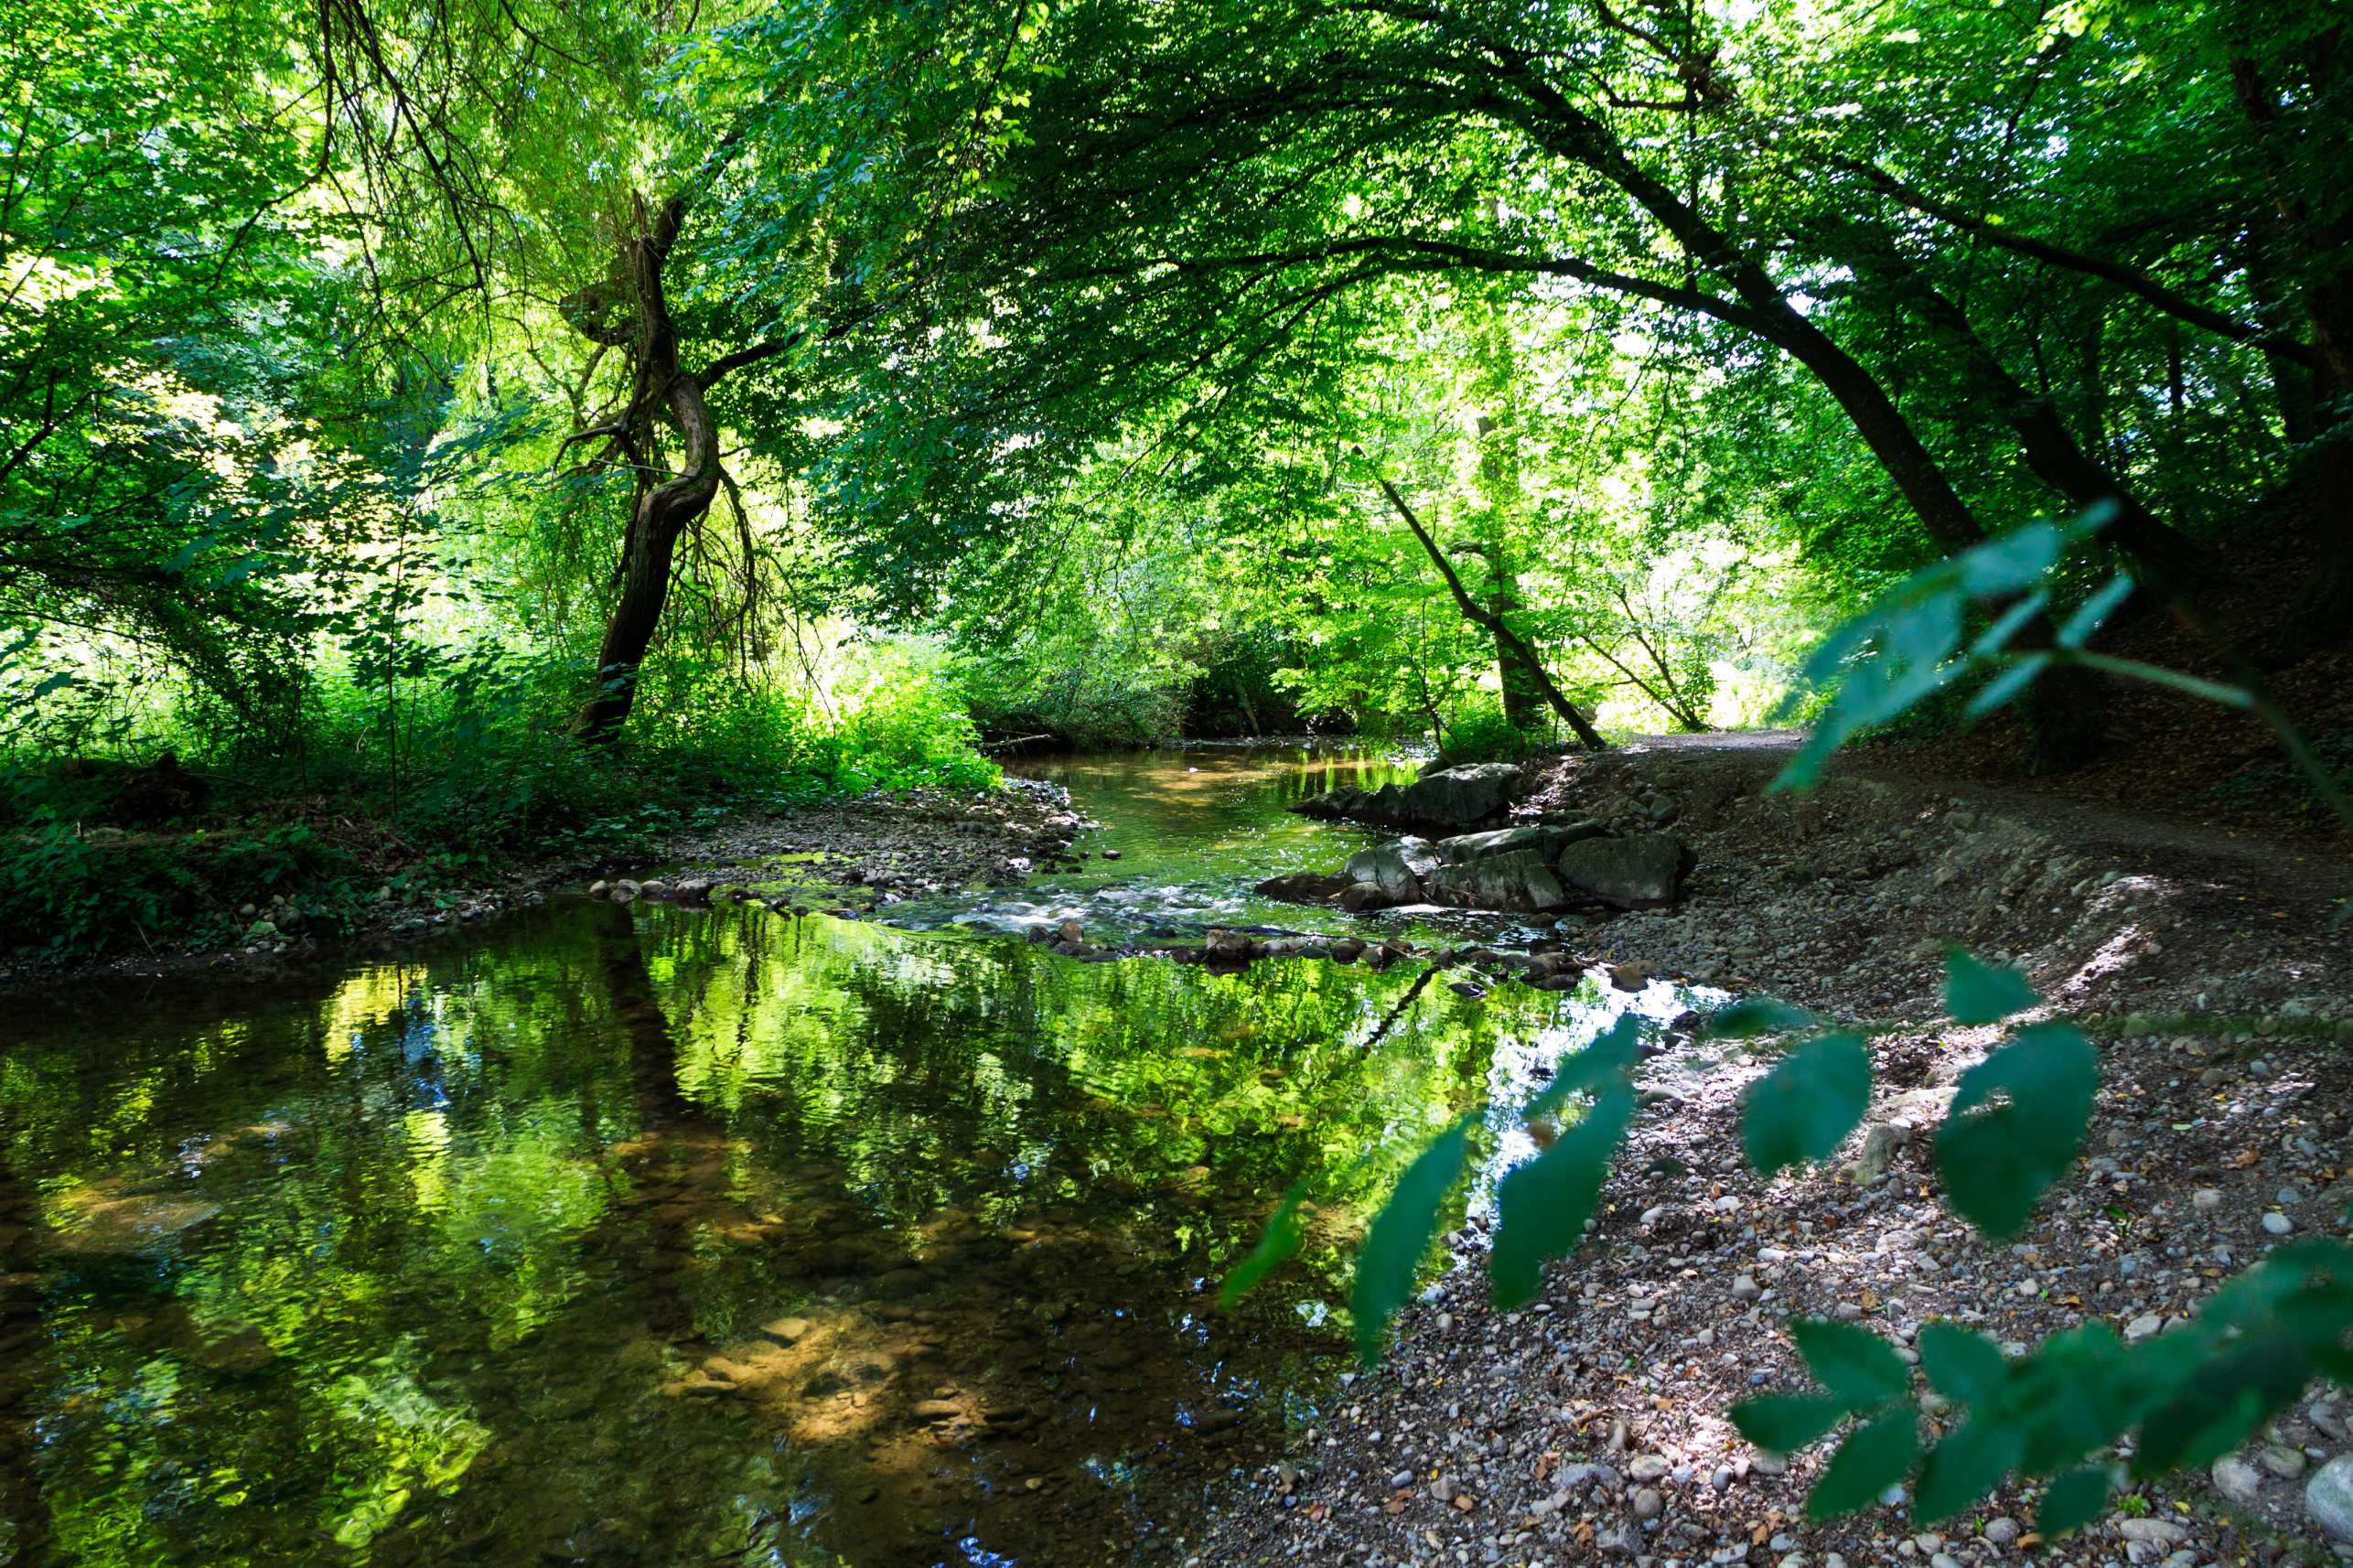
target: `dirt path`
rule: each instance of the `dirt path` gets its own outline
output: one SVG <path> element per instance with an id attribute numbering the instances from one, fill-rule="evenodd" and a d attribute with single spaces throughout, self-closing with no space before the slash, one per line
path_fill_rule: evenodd
<path id="1" fill-rule="evenodd" d="M 1837 1165 L 1763 1184 L 1739 1155 L 1740 1095 L 1770 1064 L 1739 1048 L 1682 1042 L 1644 1067 L 1651 1101 L 1609 1183 L 1594 1230 L 1527 1311 L 1501 1317 L 1488 1305 L 1480 1226 L 1450 1238 L 1455 1267 L 1405 1315 L 1393 1355 L 1337 1395 L 1290 1460 L 1237 1489 L 1198 1554 L 1199 1563 L 1566 1564 L 1632 1560 L 1638 1567 L 1986 1568 L 2018 1561 L 2183 1567 L 2326 1558 L 2305 1494 L 2314 1471 L 2353 1448 L 2353 1400 L 2312 1396 L 2212 1474 L 2131 1489 L 2105 1522 L 2049 1546 L 2031 1535 L 2036 1491 L 2015 1486 L 1930 1531 L 1895 1502 L 1843 1521 L 1806 1523 L 1802 1502 L 1826 1455 L 1817 1448 L 1786 1462 L 1749 1450 L 1725 1416 L 1742 1396 L 1807 1382 L 1782 1323 L 1795 1314 L 1855 1320 L 1907 1348 L 1924 1322 L 1952 1317 L 2019 1348 L 2093 1319 L 2133 1337 L 2158 1331 L 2286 1236 L 2343 1235 L 2353 1190 L 2353 979 L 2333 916 L 2353 876 L 2326 842 L 2257 837 L 2026 789 L 1918 779 L 1890 756 L 1846 758 L 1804 799 L 1763 794 L 1795 736 L 1670 736 L 1550 768 L 1531 805 L 1639 824 L 1668 817 L 1701 855 L 1686 903 L 1567 933 L 1590 957 L 1791 999 L 1867 1024 L 1875 1063 L 1875 1107 Z M 1986 1244 L 1939 1202 L 1930 1138 L 1958 1077 L 1996 1037 L 1941 1019 L 1941 953 L 1948 940 L 2011 959 L 2100 1043 L 2103 1082 L 2082 1155 L 2015 1244 Z"/>
<path id="2" fill-rule="evenodd" d="M 2122 854 L 2176 856 L 2288 889 L 2302 886 L 2305 896 L 2326 899 L 2353 896 L 2353 846 L 2336 834 L 2308 830 L 2259 830 L 2185 816 L 2175 811 L 2136 811 L 2067 793 L 2062 783 L 2008 783 L 1957 779 L 1922 770 L 1920 760 L 1892 751 L 1850 750 L 1832 759 L 1827 779 L 1866 779 L 1923 800 L 1965 797 L 1970 804 L 2049 836 Z M 1619 756 L 1660 760 L 1637 764 L 1662 780 L 1671 777 L 1661 769 L 1681 764 L 1730 768 L 1763 784 L 1778 772 L 1803 742 L 1804 731 L 1775 730 L 1646 736 L 1625 743 Z"/>

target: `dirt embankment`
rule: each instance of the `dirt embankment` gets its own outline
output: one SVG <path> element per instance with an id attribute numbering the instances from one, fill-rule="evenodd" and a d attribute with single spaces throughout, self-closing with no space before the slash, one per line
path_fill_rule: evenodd
<path id="1" fill-rule="evenodd" d="M 1958 1520 L 1925 1529 L 1898 1500 L 1840 1521 L 1807 1523 L 1803 1503 L 1827 1450 L 1780 1459 L 1749 1449 L 1726 1419 L 1739 1398 L 1808 1382 L 1782 1323 L 1792 1315 L 1853 1320 L 1893 1340 L 1908 1360 L 1921 1324 L 1956 1318 L 2019 1349 L 2095 1318 L 2133 1340 L 2161 1331 L 2284 1238 L 2343 1234 L 2353 1191 L 2353 937 L 2332 922 L 2353 884 L 2344 862 L 2320 842 L 2247 837 L 2022 790 L 1912 783 L 1879 762 L 1849 763 L 1810 797 L 1766 795 L 1786 745 L 1741 737 L 1734 745 L 1656 746 L 1550 766 L 1521 808 L 1671 821 L 1700 854 L 1681 907 L 1614 918 L 1575 940 L 1594 958 L 1778 995 L 1864 1025 L 1872 1036 L 1875 1102 L 1839 1160 L 1821 1169 L 1760 1182 L 1739 1153 L 1740 1098 L 1771 1061 L 1736 1046 L 1678 1043 L 1643 1066 L 1649 1105 L 1611 1176 L 1594 1229 L 1527 1310 L 1503 1316 L 1488 1305 L 1481 1225 L 1449 1237 L 1455 1266 L 1405 1314 L 1391 1357 L 1337 1392 L 1291 1456 L 1230 1490 L 1195 1556 L 1198 1563 L 1566 1564 L 1630 1561 L 1640 1568 L 1995 1567 L 2026 1562 L 2177 1567 L 2328 1559 L 2324 1517 L 2353 1452 L 2353 1401 L 2318 1390 L 2210 1472 L 2130 1488 L 2104 1521 L 2057 1543 L 2032 1534 L 2039 1487 L 2011 1485 Z M 1948 940 L 2016 963 L 2100 1044 L 2102 1085 L 2081 1156 L 2013 1244 L 1986 1243 L 1940 1202 L 1930 1140 L 1958 1077 L 1995 1042 L 1995 1030 L 1956 1028 L 1940 1017 L 1941 954 Z"/>
<path id="2" fill-rule="evenodd" d="M 1901 758 L 1847 758 L 1808 795 L 1769 793 L 1793 737 L 1746 736 L 1639 744 L 1608 755 L 1563 759 L 1545 768 L 1520 808 L 1661 821 L 1692 845 L 1699 862 L 1678 908 L 1615 918 L 1592 934 L 1596 950 L 1744 992 L 1766 991 L 1844 1018 L 1933 1017 L 1948 942 L 2025 968 L 2045 995 L 2071 1013 L 2197 1013 L 2308 1017 L 2353 994 L 2346 927 L 2332 925 L 2353 894 L 2353 863 L 2338 840 L 2312 833 L 2207 827 L 2025 789 L 1910 779 Z"/>

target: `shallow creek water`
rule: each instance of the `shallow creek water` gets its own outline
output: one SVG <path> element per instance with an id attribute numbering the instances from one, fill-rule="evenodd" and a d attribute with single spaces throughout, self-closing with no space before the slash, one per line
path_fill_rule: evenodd
<path id="1" fill-rule="evenodd" d="M 1076 962 L 995 930 L 1052 910 L 1145 925 L 1302 918 L 1242 890 L 1274 871 L 1338 865 L 1352 836 L 1284 814 L 1288 800 L 1335 780 L 1327 760 L 1223 748 L 1070 764 L 1059 771 L 1122 859 L 1006 899 L 904 910 L 919 931 L 767 912 L 560 901 L 392 961 L 323 968 L 286 983 L 59 998 L 0 1026 L 0 1564 L 531 1563 L 1062 1564 L 1179 1560 L 1206 1488 L 1307 1419 L 1346 1356 L 1346 1265 L 1372 1207 L 1424 1139 L 1468 1104 L 1510 1105 L 1628 1005 L 1662 1017 L 1681 1004 L 1669 987 L 1458 996 L 1425 974 L 1296 959 L 1226 975 L 1164 961 Z M 1305 1255 L 1231 1313 L 1212 1298 L 1286 1188 L 1304 1181 L 1314 1202 Z M 1525 1147 L 1499 1130 L 1457 1217 Z"/>

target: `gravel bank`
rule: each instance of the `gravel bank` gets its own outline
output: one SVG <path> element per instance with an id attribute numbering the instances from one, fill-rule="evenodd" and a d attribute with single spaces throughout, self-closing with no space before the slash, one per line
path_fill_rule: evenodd
<path id="1" fill-rule="evenodd" d="M 2343 929 L 2329 926 L 2348 879 L 2327 845 L 2262 843 L 1991 792 L 1923 789 L 1855 771 L 1800 800 L 1762 793 L 1779 757 L 1769 748 L 1633 753 L 1554 768 L 1522 806 L 1674 826 L 1698 849 L 1701 865 L 1681 907 L 1561 931 L 1586 957 L 1789 998 L 1873 1028 L 1875 1105 L 1836 1165 L 1762 1184 L 1739 1157 L 1739 1095 L 1769 1064 L 1741 1047 L 1685 1043 L 1644 1065 L 1653 1094 L 1580 1253 L 1553 1270 L 1536 1304 L 1505 1317 L 1488 1306 L 1480 1228 L 1449 1237 L 1454 1266 L 1403 1316 L 1391 1358 L 1338 1390 L 1286 1461 L 1237 1478 L 1195 1554 L 1198 1563 L 1553 1564 L 1974 1568 L 2030 1560 L 2090 1568 L 2320 1561 L 2353 1551 L 2323 1530 L 2353 1455 L 2353 1399 L 2313 1397 L 2208 1475 L 2131 1490 L 2104 1522 L 2047 1546 L 2032 1533 L 2036 1491 L 2014 1487 L 1929 1534 L 1897 1502 L 1830 1524 L 1805 1523 L 1802 1503 L 1828 1450 L 1779 1460 L 1747 1448 L 1726 1417 L 1740 1397 L 1809 1381 L 1781 1325 L 1792 1314 L 1856 1320 L 1907 1347 L 1926 1321 L 1953 1317 L 2018 1348 L 2097 1317 L 2133 1338 L 2158 1331 L 2285 1237 L 2346 1233 L 2353 1009 Z M 2014 1244 L 1982 1242 L 1940 1204 L 1927 1133 L 1995 1031 L 1939 1026 L 1942 943 L 1950 939 L 2017 963 L 2101 1045 L 2102 1087 L 2082 1157 Z"/>

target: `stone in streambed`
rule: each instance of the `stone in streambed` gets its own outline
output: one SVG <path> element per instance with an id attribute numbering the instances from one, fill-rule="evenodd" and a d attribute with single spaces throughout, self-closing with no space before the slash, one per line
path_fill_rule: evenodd
<path id="1" fill-rule="evenodd" d="M 2353 1454 L 2336 1456 L 2313 1475 L 2305 1488 L 2305 1500 L 2307 1513 L 2324 1532 L 2338 1542 L 2353 1542 Z"/>
<path id="2" fill-rule="evenodd" d="M 1606 830 L 1598 822 L 1586 822 L 1566 826 L 1540 825 L 1508 828 L 1454 836 L 1439 841 L 1435 846 L 1439 857 L 1448 865 L 1459 865 L 1520 851 L 1534 851 L 1548 861 L 1569 844 L 1601 836 Z"/>
<path id="3" fill-rule="evenodd" d="M 1266 879 L 1257 884 L 1254 889 L 1260 896 L 1292 902 L 1323 902 L 1342 893 L 1351 886 L 1351 878 L 1314 873 L 1296 873 Z"/>
<path id="4" fill-rule="evenodd" d="M 1350 857 L 1344 871 L 1349 885 L 1374 884 L 1387 902 L 1397 904 L 1412 903 L 1424 897 L 1424 881 L 1439 869 L 1442 861 L 1434 846 L 1421 838 L 1407 836 L 1389 844 L 1370 847 Z"/>
<path id="5" fill-rule="evenodd" d="M 1219 929 L 1211 929 L 1205 934 L 1203 951 L 1208 960 L 1213 962 L 1238 963 L 1247 961 L 1251 954 L 1251 940 L 1246 933 Z"/>
<path id="6" fill-rule="evenodd" d="M 1541 853 L 1534 849 L 1521 849 L 1436 868 L 1425 881 L 1430 894 L 1449 904 L 1476 908 L 1527 912 L 1557 908 L 1566 901 L 1566 892 Z"/>
<path id="7" fill-rule="evenodd" d="M 1673 902 L 1695 858 L 1679 837 L 1663 833 L 1643 833 L 1617 838 L 1593 838 L 1570 844 L 1562 850 L 1554 865 L 1560 880 L 1567 887 L 1623 908 L 1654 908 Z"/>
<path id="8" fill-rule="evenodd" d="M 1518 766 L 1508 763 L 1490 763 L 1451 768 L 1428 775 L 1402 790 L 1401 800 L 1408 822 L 1467 826 L 1498 813 L 1521 792 L 1525 780 Z"/>
<path id="9" fill-rule="evenodd" d="M 1525 780 L 1519 768 L 1507 762 L 1449 768 L 1428 775 L 1409 785 L 1391 783 L 1370 792 L 1344 789 L 1314 797 L 1292 808 L 1295 812 L 1320 820 L 1356 820 L 1399 827 L 1467 827 L 1496 815 L 1523 790 Z"/>

